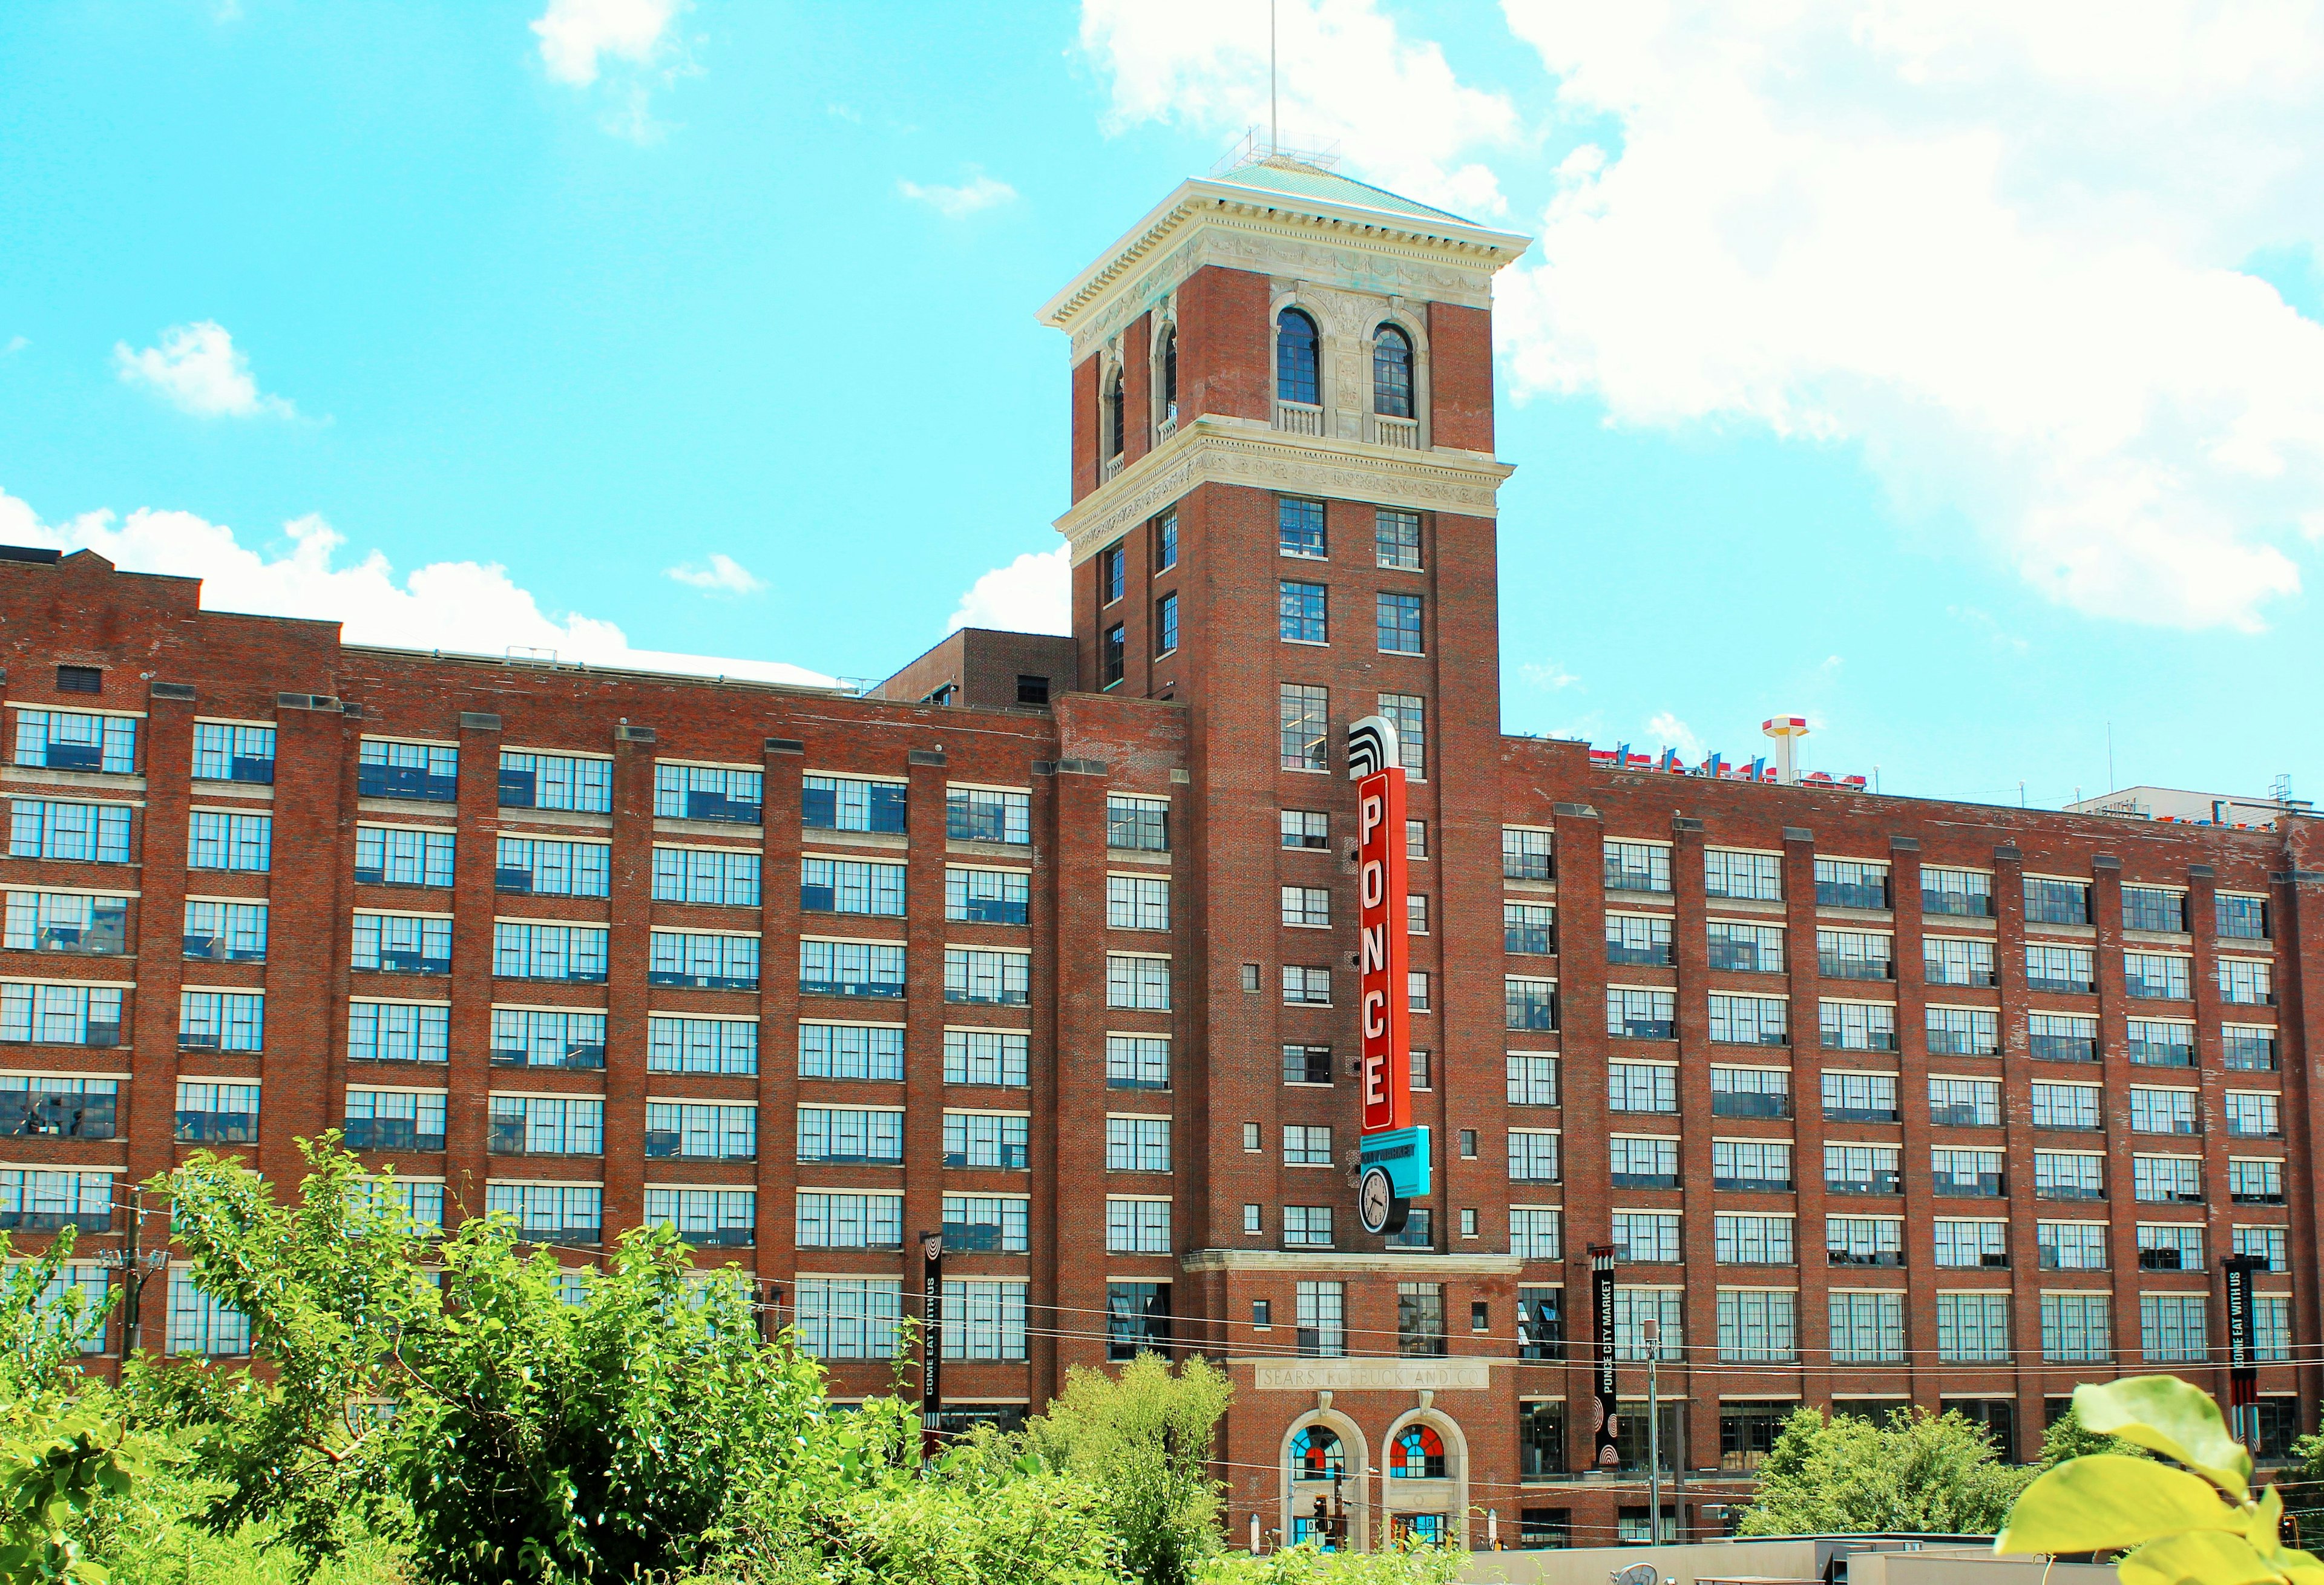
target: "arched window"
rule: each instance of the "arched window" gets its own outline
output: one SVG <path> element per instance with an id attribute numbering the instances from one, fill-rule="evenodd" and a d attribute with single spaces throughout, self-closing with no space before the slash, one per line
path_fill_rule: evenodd
<path id="1" fill-rule="evenodd" d="M 1106 427 L 1106 454 L 1109 457 L 1120 456 L 1124 447 L 1124 384 L 1121 372 L 1118 367 L 1112 374 L 1105 400 Z"/>
<path id="2" fill-rule="evenodd" d="M 1301 1481 L 1334 1479 L 1346 1474 L 1343 1447 L 1339 1434 L 1326 1425 L 1312 1424 L 1299 1430 L 1291 1440 L 1289 1455 L 1293 1479 Z"/>
<path id="3" fill-rule="evenodd" d="M 1305 313 L 1296 309 L 1286 309 L 1278 315 L 1277 342 L 1277 400 L 1314 406 L 1320 403 L 1318 338 L 1314 324 Z"/>
<path id="4" fill-rule="evenodd" d="M 1176 419 L 1177 404 L 1177 351 L 1175 327 L 1166 328 L 1160 354 L 1163 410 L 1166 418 Z"/>
<path id="5" fill-rule="evenodd" d="M 1427 1424 L 1413 1424 L 1398 1433 L 1390 1447 L 1389 1471 L 1390 1478 L 1443 1479 L 1447 1472 L 1446 1452 L 1441 1434 Z"/>
<path id="6" fill-rule="evenodd" d="M 1385 323 L 1375 331 L 1373 364 L 1375 414 L 1407 419 L 1413 416 L 1413 361 L 1410 339 L 1398 327 Z"/>

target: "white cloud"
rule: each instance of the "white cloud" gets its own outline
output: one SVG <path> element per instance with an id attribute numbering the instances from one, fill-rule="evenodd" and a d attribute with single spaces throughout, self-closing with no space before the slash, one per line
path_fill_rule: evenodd
<path id="1" fill-rule="evenodd" d="M 111 511 L 91 511 L 55 525 L 42 522 L 28 503 L 0 491 L 0 542 L 73 550 L 89 548 L 127 570 L 201 577 L 205 608 L 341 622 L 347 642 L 498 656 L 514 648 L 554 650 L 561 660 L 655 671 L 824 686 L 834 679 L 789 664 L 634 649 L 615 624 L 576 613 L 552 616 L 499 565 L 466 561 L 429 563 L 400 578 L 377 550 L 349 566 L 332 565 L 345 538 L 312 514 L 284 524 L 288 548 L 272 554 L 241 545 L 232 529 L 183 511 L 141 509 L 118 521 Z"/>
<path id="2" fill-rule="evenodd" d="M 1646 725 L 1646 736 L 1658 746 L 1675 748 L 1683 759 L 1698 760 L 1705 753 L 1704 745 L 1692 728 L 1672 712 L 1665 711 L 1654 716 Z"/>
<path id="3" fill-rule="evenodd" d="M 1526 663 L 1519 669 L 1519 676 L 1531 687 L 1550 692 L 1556 692 L 1579 684 L 1580 678 L 1556 661 Z"/>
<path id="4" fill-rule="evenodd" d="M 2255 627 L 2301 579 L 2292 553 L 2324 534 L 2324 331 L 2237 266 L 2259 248 L 2315 242 L 2324 187 L 2324 15 L 2301 8 L 2107 7 L 2080 0 L 2030 6 L 1999 3 L 1614 7 L 1573 0 L 1504 0 L 1511 24 L 1559 78 L 1562 107 L 1603 140 L 1571 157 L 1542 222 L 1541 263 L 1504 275 L 1501 319 L 1507 370 L 1516 392 L 1593 394 L 1619 425 L 1742 421 L 1783 436 L 1854 443 L 1906 509 L 1967 520 L 2021 576 L 2053 600 L 2093 614 L 2189 627 Z"/>
<path id="5" fill-rule="evenodd" d="M 1335 143 L 1352 174 L 1462 214 L 1488 217 L 1506 208 L 1495 173 L 1472 156 L 1477 149 L 1515 145 L 1521 135 L 1518 116 L 1507 97 L 1461 85 L 1435 43 L 1406 39 L 1375 0 L 1285 0 L 1278 12 L 1282 142 L 1299 148 Z M 1254 126 L 1264 134 L 1269 121 L 1268 8 L 1244 0 L 1186 0 L 1163 6 L 1148 0 L 1084 0 L 1079 42 L 1111 87 L 1112 126 L 1157 120 L 1221 136 Z"/>
<path id="6" fill-rule="evenodd" d="M 707 592 L 742 595 L 762 592 L 767 586 L 764 582 L 724 553 L 712 553 L 705 565 L 682 564 L 665 569 L 664 576 L 680 584 Z"/>
<path id="7" fill-rule="evenodd" d="M 1065 634 L 1071 632 L 1070 547 L 1061 544 L 1050 551 L 1021 554 L 1010 564 L 983 573 L 963 595 L 947 625 L 947 632 L 972 626 L 1040 633 Z"/>
<path id="8" fill-rule="evenodd" d="M 969 181 L 956 186 L 924 185 L 902 180 L 898 182 L 899 194 L 908 199 L 927 204 L 948 217 L 960 217 L 1016 199 L 1018 193 L 1010 185 L 977 171 Z"/>
<path id="9" fill-rule="evenodd" d="M 595 83 L 600 76 L 600 57 L 611 57 L 640 66 L 652 65 L 663 47 L 666 32 L 679 6 L 677 0 L 549 0 L 547 10 L 529 24 L 538 36 L 544 69 L 553 80 L 581 88 Z"/>
<path id="10" fill-rule="evenodd" d="M 0 357 L 12 356 L 24 349 L 29 344 L 28 338 L 20 334 L 11 336 L 5 346 L 0 346 Z"/>
<path id="11" fill-rule="evenodd" d="M 162 331 L 159 346 L 134 352 L 126 343 L 116 343 L 114 360 L 121 380 L 153 390 L 181 410 L 198 417 L 296 416 L 290 401 L 259 392 L 245 355 L 234 346 L 230 333 L 216 322 L 208 320 L 173 327 Z"/>

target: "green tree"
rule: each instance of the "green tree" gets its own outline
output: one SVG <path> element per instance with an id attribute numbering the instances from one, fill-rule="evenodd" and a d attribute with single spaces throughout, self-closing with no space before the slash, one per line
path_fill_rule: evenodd
<path id="1" fill-rule="evenodd" d="M 1790 1417 L 1758 1473 L 1761 1483 L 1739 1525 L 1744 1535 L 1895 1531 L 1944 1534 L 1990 1534 L 1998 1529 L 2031 1474 L 2002 1463 L 1986 1431 L 1957 1412 L 1932 1414 L 1923 1408 L 1897 1409 L 1880 1424 L 1854 1415 L 1827 1418 L 1818 1410 L 1803 1407 Z"/>
<path id="2" fill-rule="evenodd" d="M 2070 1405 L 2064 1415 L 2046 1427 L 2037 1463 L 2045 1470 L 2074 1458 L 2098 1454 L 2138 1458 L 2152 1457 L 2142 1447 L 2117 1435 L 2096 1433 L 2084 1424 L 2078 1411 Z"/>
<path id="3" fill-rule="evenodd" d="M 1065 1392 L 1027 1426 L 1024 1446 L 1050 1467 L 1081 1478 L 1104 1492 L 1113 1527 L 1122 1539 L 1124 1565 L 1146 1585 L 1189 1585 L 1204 1563 L 1222 1549 L 1216 1525 L 1221 1490 L 1207 1469 L 1213 1437 L 1232 1392 L 1225 1373 L 1199 1356 L 1188 1356 L 1176 1371 L 1157 1354 L 1142 1351 L 1115 1377 L 1084 1367 L 1069 1371 Z"/>
<path id="4" fill-rule="evenodd" d="M 1382 1552 L 1324 1552 L 1309 1544 L 1286 1548 L 1258 1557 L 1235 1553 L 1213 1559 L 1201 1571 L 1201 1585 L 1449 1585 L 1470 1562 L 1470 1554 L 1459 1546 L 1399 1543 Z"/>

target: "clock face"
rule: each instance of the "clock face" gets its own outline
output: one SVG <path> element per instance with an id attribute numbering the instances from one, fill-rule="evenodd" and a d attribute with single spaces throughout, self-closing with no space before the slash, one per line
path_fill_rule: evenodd
<path id="1" fill-rule="evenodd" d="M 1364 1174 L 1360 1192 L 1360 1214 L 1365 1229 L 1376 1234 L 1385 1231 L 1393 1212 L 1395 1195 L 1388 1173 L 1377 1167 Z"/>

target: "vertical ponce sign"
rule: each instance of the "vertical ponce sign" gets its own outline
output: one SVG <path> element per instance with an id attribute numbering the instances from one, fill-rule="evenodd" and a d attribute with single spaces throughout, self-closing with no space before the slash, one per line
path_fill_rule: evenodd
<path id="1" fill-rule="evenodd" d="M 1393 1235 L 1404 1230 L 1412 1201 L 1426 1196 L 1432 1189 L 1429 1131 L 1413 1124 L 1408 964 L 1406 789 L 1397 729 L 1385 716 L 1356 720 L 1349 728 L 1350 774 L 1357 782 L 1359 908 L 1360 1155 L 1359 1167 L 1359 1211 L 1363 1228 L 1376 1235 Z"/>
<path id="2" fill-rule="evenodd" d="M 1592 1463 L 1601 1469 L 1617 1469 L 1621 1458 L 1617 1441 L 1619 1433 L 1616 1359 L 1615 1288 L 1616 1279 L 1616 1254 L 1613 1247 L 1591 1245 L 1592 1272 L 1593 1379 L 1596 1433 Z"/>

